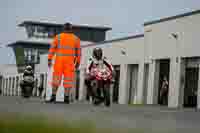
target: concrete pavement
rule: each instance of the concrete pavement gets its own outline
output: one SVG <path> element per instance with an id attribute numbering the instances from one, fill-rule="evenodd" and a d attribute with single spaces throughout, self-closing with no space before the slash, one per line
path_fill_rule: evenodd
<path id="1" fill-rule="evenodd" d="M 25 100 L 19 97 L 6 97 L 0 96 L 0 114 L 7 113 L 20 113 L 30 115 L 42 115 L 46 116 L 50 118 L 57 117 L 61 118 L 65 120 L 87 120 L 91 121 L 97 125 L 97 127 L 107 128 L 124 129 L 136 128 L 139 129 L 148 129 L 147 132 L 154 132 L 158 131 L 167 132 L 173 131 L 183 133 L 189 132 L 192 133 L 200 133 L 200 111 L 196 111 L 195 109 L 169 109 L 165 107 L 153 106 L 138 106 L 118 105 L 114 104 L 109 108 L 102 106 L 98 106 L 96 107 L 85 102 L 84 103 L 80 102 L 73 103 L 69 105 L 63 104 L 46 104 L 41 100 L 37 98 L 33 98 Z"/>

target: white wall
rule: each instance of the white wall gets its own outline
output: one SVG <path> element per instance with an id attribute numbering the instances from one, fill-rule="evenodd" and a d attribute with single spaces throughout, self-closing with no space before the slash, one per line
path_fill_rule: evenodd
<path id="1" fill-rule="evenodd" d="M 110 60 L 113 65 L 124 64 L 137 64 L 144 59 L 144 38 L 142 37 L 138 37 L 140 38 L 135 38 L 131 39 L 118 41 L 114 42 L 106 43 L 101 45 L 101 44 L 88 47 L 83 48 L 82 65 L 85 66 L 85 63 L 86 65 L 88 59 L 90 58 L 92 54 L 92 50 L 96 47 L 101 47 L 103 50 L 104 56 L 105 56 Z M 126 55 L 124 55 L 120 52 L 125 51 L 126 51 Z"/>
<path id="2" fill-rule="evenodd" d="M 200 24 L 200 14 L 196 14 L 198 15 L 194 15 L 176 19 L 150 25 L 148 25 L 144 27 L 145 31 L 145 47 L 146 45 L 145 52 L 145 60 L 153 58 L 151 59 L 167 58 L 172 57 L 177 55 L 176 53 L 184 57 L 196 56 L 200 56 L 200 52 L 199 51 L 200 47 L 199 43 L 200 41 L 199 37 L 200 33 L 199 22 Z M 173 38 L 171 34 L 174 33 L 178 35 L 178 39 Z"/>
<path id="3" fill-rule="evenodd" d="M 6 64 L 4 65 L 0 65 L 0 74 L 5 75 L 3 76 L 10 75 L 14 75 L 18 74 L 17 67 L 15 64 Z"/>
<path id="4" fill-rule="evenodd" d="M 48 70 L 48 57 L 47 59 L 48 55 L 46 54 L 42 54 L 44 55 L 40 55 L 40 64 L 35 65 L 35 69 L 36 73 L 45 72 L 49 71 Z"/>

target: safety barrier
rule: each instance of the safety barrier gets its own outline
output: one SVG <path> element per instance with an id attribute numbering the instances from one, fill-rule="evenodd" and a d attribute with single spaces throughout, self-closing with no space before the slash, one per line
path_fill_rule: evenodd
<path id="1" fill-rule="evenodd" d="M 4 76 L 0 79 L 1 81 L 0 87 L 1 91 L 1 95 L 6 96 L 21 96 L 21 92 L 20 83 L 23 78 L 23 74 L 19 74 L 15 75 L 8 75 Z M 32 96 L 34 97 L 38 97 L 40 93 L 39 92 L 39 87 L 42 85 L 43 90 L 42 95 L 42 97 L 44 97 L 47 86 L 47 73 L 36 73 L 34 77 L 35 77 L 35 88 L 34 86 Z M 77 99 L 78 101 L 78 98 L 76 98 L 78 91 L 77 89 L 74 89 L 73 88 L 70 97 L 70 99 L 73 100 Z M 76 83 L 75 86 L 75 88 L 77 88 L 79 83 Z M 43 83 L 43 84 L 40 83 L 44 82 Z"/>
<path id="2" fill-rule="evenodd" d="M 15 75 L 7 75 L 2 77 L 1 79 L 1 83 L 0 87 L 1 91 L 1 95 L 6 96 L 21 96 L 21 93 L 20 82 L 23 78 L 23 74 L 19 74 Z M 36 73 L 35 76 L 35 86 L 33 90 L 33 96 L 39 96 L 39 91 L 38 89 L 41 83 L 42 82 L 43 82 L 42 87 L 45 89 L 43 90 L 44 92 L 47 85 L 47 73 Z"/>
<path id="3" fill-rule="evenodd" d="M 10 75 L 4 76 L 0 79 L 1 81 L 0 87 L 1 91 L 1 95 L 6 96 L 21 96 L 21 93 L 20 82 L 23 78 L 23 74 L 19 74 L 15 75 Z M 39 95 L 39 87 L 42 85 L 43 90 L 42 95 L 43 98 L 44 96 L 46 91 L 47 85 L 47 73 L 36 73 L 35 76 L 35 87 L 33 88 L 33 92 L 32 96 L 34 97 L 38 97 Z M 79 89 L 72 89 L 71 95 L 70 96 L 70 100 L 74 101 L 79 99 Z M 79 73 L 77 73 L 76 78 L 75 88 L 79 88 L 80 83 L 79 79 L 80 77 Z M 112 96 L 112 91 L 113 85 L 111 85 L 111 98 Z"/>

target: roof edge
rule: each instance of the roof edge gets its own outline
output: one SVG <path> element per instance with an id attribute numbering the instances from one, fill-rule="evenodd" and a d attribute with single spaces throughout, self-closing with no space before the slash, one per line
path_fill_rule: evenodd
<path id="1" fill-rule="evenodd" d="M 20 41 L 16 41 L 12 43 L 10 43 L 4 46 L 9 47 L 13 47 L 13 45 L 20 43 L 29 43 L 36 44 L 34 43 L 40 44 L 51 45 L 49 43 L 41 42 L 36 42 L 32 41 L 34 42 L 27 41 L 19 40 Z"/>
<path id="2" fill-rule="evenodd" d="M 132 39 L 144 37 L 144 34 L 137 34 L 137 35 L 125 37 L 111 40 L 108 40 L 100 42 L 90 44 L 82 46 L 82 48 L 93 46 L 99 45 L 103 45 L 109 43 L 115 42 L 122 41 L 130 39 Z"/>
<path id="3" fill-rule="evenodd" d="M 200 13 L 200 10 L 197 10 L 193 11 L 181 14 L 169 17 L 162 18 L 160 19 L 147 22 L 146 21 L 143 25 L 145 26 L 154 24 L 163 22 L 176 19 L 184 17 L 193 15 L 198 14 Z"/>
<path id="4" fill-rule="evenodd" d="M 22 23 L 18 24 L 19 27 L 23 27 L 27 24 L 38 25 L 46 25 L 53 26 L 62 27 L 63 25 L 64 24 L 53 23 L 47 22 L 33 21 L 23 21 Z M 93 29 L 104 30 L 105 31 L 112 30 L 112 28 L 103 26 L 94 26 L 80 25 L 72 24 L 73 26 L 77 28 L 77 27 L 84 28 Z"/>

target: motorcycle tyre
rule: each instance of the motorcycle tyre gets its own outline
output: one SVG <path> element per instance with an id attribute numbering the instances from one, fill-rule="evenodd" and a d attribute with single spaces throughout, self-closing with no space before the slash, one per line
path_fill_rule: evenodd
<path id="1" fill-rule="evenodd" d="M 27 87 L 30 89 L 26 90 L 27 89 L 26 86 L 25 86 L 22 91 L 22 94 L 23 98 L 30 98 L 32 95 L 33 88 L 31 87 L 32 88 Z"/>
<path id="2" fill-rule="evenodd" d="M 106 107 L 110 107 L 110 89 L 109 88 L 105 88 L 103 89 L 104 97 L 104 104 Z"/>

